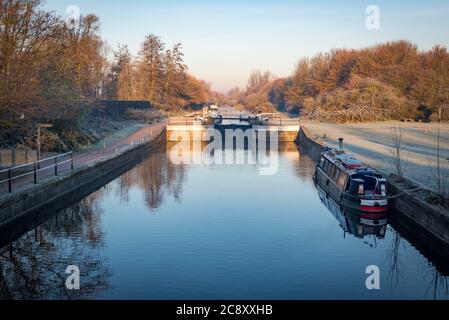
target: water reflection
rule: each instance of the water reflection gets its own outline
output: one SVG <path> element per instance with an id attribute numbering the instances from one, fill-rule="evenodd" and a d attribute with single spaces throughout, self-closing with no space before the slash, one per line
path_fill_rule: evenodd
<path id="1" fill-rule="evenodd" d="M 186 179 L 184 167 L 172 165 L 167 159 L 167 154 L 160 149 L 153 153 L 142 163 L 134 169 L 124 174 L 116 180 L 116 184 L 109 184 L 81 201 L 70 206 L 53 216 L 47 221 L 36 226 L 24 234 L 17 240 L 11 239 L 9 244 L 0 249 L 0 299 L 73 299 L 94 297 L 104 290 L 110 289 L 109 279 L 113 273 L 108 267 L 108 258 L 103 255 L 105 247 L 102 216 L 106 215 L 101 205 L 103 198 L 112 193 L 123 203 L 128 203 L 133 187 L 137 188 L 144 192 L 144 201 L 150 211 L 158 209 L 167 197 L 171 195 L 175 201 L 181 202 L 183 183 Z M 65 282 L 68 275 L 64 273 L 69 265 L 77 265 L 81 271 L 82 285 L 80 291 L 70 291 L 66 289 Z M 47 216 L 49 212 L 42 212 L 42 216 Z"/>
<path id="2" fill-rule="evenodd" d="M 103 192 L 97 192 L 96 194 L 64 210 L 48 221 L 23 235 L 20 239 L 13 242 L 0 250 L 0 299 L 72 299 L 92 297 L 99 291 L 109 288 L 108 278 L 111 273 L 107 266 L 106 258 L 102 256 L 102 250 L 104 246 L 101 216 L 102 218 L 103 212 L 95 209 L 95 204 L 102 196 Z M 76 265 L 80 268 L 83 279 L 83 285 L 80 291 L 66 291 L 65 282 L 66 278 L 65 271 L 68 265 Z"/>
<path id="3" fill-rule="evenodd" d="M 448 298 L 448 246 L 438 245 L 427 235 L 392 217 L 387 220 L 367 220 L 343 210 L 312 183 L 316 163 L 306 155 L 301 155 L 294 144 L 279 144 L 279 174 L 262 178 L 255 165 L 174 165 L 169 158 L 174 144 L 163 144 L 139 165 L 91 195 L 58 213 L 43 223 L 39 222 L 19 238 L 11 239 L 11 244 L 0 249 L 0 299 L 66 299 L 89 298 L 169 299 L 317 299 L 360 298 L 364 299 L 415 298 L 439 299 Z M 364 269 L 369 263 L 381 266 L 383 290 L 377 293 L 368 292 L 363 286 L 365 279 Z M 81 291 L 65 290 L 65 270 L 68 265 L 78 265 L 82 274 Z"/>
<path id="4" fill-rule="evenodd" d="M 172 196 L 177 202 L 181 202 L 181 198 L 183 190 L 183 184 L 187 179 L 184 165 L 175 165 L 169 162 L 167 153 L 159 151 L 152 154 L 140 165 L 118 178 L 118 182 L 120 186 L 117 195 L 122 202 L 129 203 L 130 193 L 133 188 L 137 188 L 143 191 L 145 196 L 145 203 L 149 209 L 153 211 L 158 209 L 162 204 L 166 196 Z"/>
<path id="5" fill-rule="evenodd" d="M 329 197 L 323 189 L 316 185 L 318 192 L 321 201 L 338 221 L 344 232 L 344 238 L 348 234 L 352 235 L 363 240 L 364 243 L 371 247 L 377 247 L 377 240 L 384 239 L 387 229 L 388 221 L 386 216 L 384 216 L 379 219 L 375 219 L 365 218 L 360 214 L 356 212 L 350 212 L 339 205 L 333 198 Z"/>

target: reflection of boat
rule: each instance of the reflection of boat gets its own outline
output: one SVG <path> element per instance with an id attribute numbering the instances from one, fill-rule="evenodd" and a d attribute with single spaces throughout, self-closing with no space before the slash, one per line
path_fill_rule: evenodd
<path id="1" fill-rule="evenodd" d="M 340 139 L 340 150 L 329 150 L 322 153 L 320 160 L 317 166 L 315 177 L 316 183 L 322 187 L 335 201 L 343 206 L 347 209 L 368 213 L 374 218 L 378 214 L 383 214 L 389 210 L 387 188 L 387 181 L 380 173 L 343 151 L 343 139 Z"/>
<path id="2" fill-rule="evenodd" d="M 374 236 L 374 239 L 383 239 L 386 233 L 388 222 L 386 214 L 380 215 L 376 218 L 374 218 L 358 214 L 355 212 L 347 211 L 342 207 L 333 199 L 327 195 L 325 191 L 318 185 L 317 186 L 319 196 L 321 201 L 338 221 L 345 232 L 353 235 L 358 238 L 364 239 L 367 237 Z"/>

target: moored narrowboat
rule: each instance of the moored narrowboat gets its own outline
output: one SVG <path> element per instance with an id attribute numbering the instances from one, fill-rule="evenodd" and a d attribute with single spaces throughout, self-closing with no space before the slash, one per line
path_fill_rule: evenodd
<path id="1" fill-rule="evenodd" d="M 325 190 L 326 194 L 331 197 L 346 209 L 357 212 L 362 213 L 364 218 L 376 218 L 380 214 L 385 214 L 389 209 L 389 205 L 387 185 L 387 181 L 382 174 L 357 159 L 352 155 L 346 153 L 343 149 L 343 139 L 340 139 L 340 146 L 339 150 L 330 149 L 322 153 L 316 169 L 315 177 L 315 181 L 321 188 Z"/>

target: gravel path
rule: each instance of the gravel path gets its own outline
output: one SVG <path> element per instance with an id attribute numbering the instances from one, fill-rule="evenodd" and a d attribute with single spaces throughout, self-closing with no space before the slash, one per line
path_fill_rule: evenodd
<path id="1" fill-rule="evenodd" d="M 338 138 L 345 138 L 345 149 L 360 159 L 387 174 L 394 172 L 392 153 L 393 145 L 392 131 L 396 126 L 401 128 L 402 132 L 404 167 L 405 176 L 412 178 L 430 188 L 435 188 L 437 155 L 437 140 L 438 124 L 403 123 L 397 122 L 388 122 L 361 124 L 347 124 L 341 125 L 321 123 L 303 120 L 302 124 L 318 139 L 333 147 L 338 147 Z M 449 124 L 443 123 L 440 130 L 440 144 L 441 164 L 443 175 L 447 182 L 449 175 Z"/>

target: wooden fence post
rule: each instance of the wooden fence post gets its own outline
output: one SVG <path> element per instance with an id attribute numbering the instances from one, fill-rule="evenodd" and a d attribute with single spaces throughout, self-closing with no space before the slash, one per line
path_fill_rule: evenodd
<path id="1" fill-rule="evenodd" d="M 34 169 L 33 167 L 34 171 L 34 184 L 37 184 L 37 164 L 35 160 L 34 165 Z"/>
<path id="2" fill-rule="evenodd" d="M 11 167 L 14 167 L 16 164 L 16 153 L 15 149 L 11 149 Z"/>
<path id="3" fill-rule="evenodd" d="M 12 193 L 12 168 L 9 168 L 8 171 L 8 189 L 9 193 Z"/>

